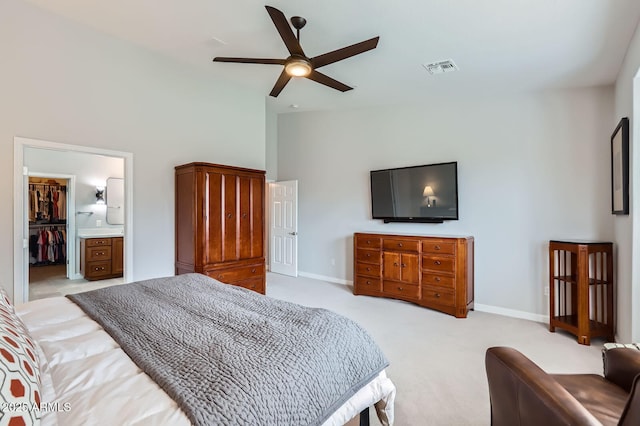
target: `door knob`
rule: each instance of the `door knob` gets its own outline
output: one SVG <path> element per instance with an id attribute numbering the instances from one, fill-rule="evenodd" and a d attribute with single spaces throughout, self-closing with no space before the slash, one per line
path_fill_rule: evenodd
<path id="1" fill-rule="evenodd" d="M 291 232 L 289 232 L 289 235 L 293 235 L 293 236 L 297 235 L 297 232 L 295 231 Z"/>

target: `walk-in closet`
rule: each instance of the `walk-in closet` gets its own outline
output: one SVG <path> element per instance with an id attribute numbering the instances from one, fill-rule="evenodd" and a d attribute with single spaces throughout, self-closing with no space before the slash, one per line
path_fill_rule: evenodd
<path id="1" fill-rule="evenodd" d="M 67 180 L 52 178 L 29 177 L 28 199 L 29 211 L 29 283 L 38 282 L 53 278 L 67 278 L 67 254 L 68 250 L 67 241 Z"/>

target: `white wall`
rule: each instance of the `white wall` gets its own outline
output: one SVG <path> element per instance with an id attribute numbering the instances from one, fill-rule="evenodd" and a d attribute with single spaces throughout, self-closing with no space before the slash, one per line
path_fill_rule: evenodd
<path id="1" fill-rule="evenodd" d="M 473 235 L 475 239 L 475 303 L 539 315 L 548 314 L 548 300 L 542 293 L 548 283 L 548 240 L 569 238 L 610 240 L 613 235 L 610 217 L 609 138 L 613 112 L 613 89 L 608 87 L 524 95 L 500 98 L 434 100 L 429 105 L 333 112 L 311 112 L 280 115 L 278 125 L 278 179 L 299 179 L 299 269 L 307 273 L 349 280 L 353 278 L 352 233 L 359 231 L 440 235 Z M 458 161 L 460 220 L 439 224 L 384 224 L 370 219 L 369 170 L 443 162 Z"/>
<path id="2" fill-rule="evenodd" d="M 15 136 L 133 153 L 134 263 L 134 280 L 174 274 L 174 166 L 193 161 L 205 161 L 261 169 L 265 168 L 265 103 L 263 94 L 255 94 L 216 79 L 214 73 L 195 69 L 49 13 L 20 0 L 3 0 L 0 4 L 0 124 L 0 178 L 4 183 L 0 188 L 0 252 L 9 254 L 0 257 L 0 283 L 11 295 L 13 276 L 12 234 L 13 210 L 13 140 Z"/>
<path id="3" fill-rule="evenodd" d="M 617 282 L 618 332 L 619 340 L 625 342 L 640 341 L 640 264 L 637 260 L 640 249 L 640 170 L 636 170 L 635 164 L 640 164 L 640 152 L 635 145 L 640 135 L 640 113 L 637 108 L 640 104 L 640 78 L 636 77 L 640 66 L 640 24 L 630 44 L 615 85 L 615 117 L 610 125 L 612 130 L 622 117 L 629 117 L 631 126 L 630 145 L 630 216 L 617 216 L 613 219 L 618 252 L 617 261 Z M 635 257 L 635 266 L 633 261 Z"/>
<path id="4" fill-rule="evenodd" d="M 101 221 L 103 227 L 115 227 L 122 228 L 122 225 L 109 225 L 106 220 L 106 204 L 96 204 L 96 186 L 106 186 L 106 181 L 108 177 L 124 178 L 124 162 L 123 158 L 118 158 L 74 152 L 66 152 L 28 147 L 24 151 L 24 164 L 28 167 L 30 172 L 47 173 L 54 173 L 72 175 L 76 177 L 75 207 L 76 211 L 93 212 L 92 216 L 81 214 L 76 216 L 76 225 L 77 229 L 88 228 L 95 228 L 97 219 Z"/>

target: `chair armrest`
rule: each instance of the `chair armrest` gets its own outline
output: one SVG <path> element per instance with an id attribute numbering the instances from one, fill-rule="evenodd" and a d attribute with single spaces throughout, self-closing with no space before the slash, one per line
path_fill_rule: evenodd
<path id="1" fill-rule="evenodd" d="M 578 424 L 583 425 L 602 425 L 599 421 L 566 390 L 558 382 L 525 356 L 513 348 L 501 347 L 492 347 L 486 351 L 485 364 L 489 387 L 491 410 L 491 425 L 496 426 L 536 426 L 543 425 L 548 426 Z"/>
<path id="2" fill-rule="evenodd" d="M 637 375 L 634 380 L 629 398 L 621 416 L 619 423 L 620 426 L 632 426 L 640 424 L 640 375 Z"/>
<path id="3" fill-rule="evenodd" d="M 625 348 L 615 348 L 604 351 L 603 355 L 604 365 L 604 375 L 606 380 L 610 381 L 624 389 L 626 392 L 630 392 L 634 379 L 640 372 L 640 350 Z"/>

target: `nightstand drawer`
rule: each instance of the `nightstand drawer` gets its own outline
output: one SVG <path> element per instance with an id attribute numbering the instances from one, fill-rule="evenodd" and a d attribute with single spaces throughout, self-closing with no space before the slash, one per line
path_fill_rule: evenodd
<path id="1" fill-rule="evenodd" d="M 419 252 L 419 246 L 420 242 L 418 241 L 401 240 L 391 239 L 383 239 L 383 248 L 386 250 L 402 251 L 411 252 Z"/>
<path id="2" fill-rule="evenodd" d="M 422 261 L 422 270 L 428 270 L 453 273 L 455 270 L 455 258 L 451 257 L 429 256 L 423 256 Z"/>
<path id="3" fill-rule="evenodd" d="M 422 247 L 423 253 L 442 254 L 447 254 L 451 255 L 455 254 L 455 243 L 448 241 L 434 241 L 422 240 Z"/>
<path id="4" fill-rule="evenodd" d="M 379 264 L 374 264 L 356 263 L 356 275 L 363 275 L 373 277 L 380 277 L 380 271 L 381 269 Z"/>
<path id="5" fill-rule="evenodd" d="M 441 287 L 445 287 L 453 289 L 455 288 L 455 278 L 452 276 L 441 275 L 429 273 L 422 273 L 422 284 Z"/>
<path id="6" fill-rule="evenodd" d="M 422 286 L 422 300 L 425 302 L 448 306 L 455 306 L 455 293 L 451 290 L 434 287 L 426 286 Z"/>
<path id="7" fill-rule="evenodd" d="M 87 261 L 94 261 L 111 260 L 111 250 L 112 250 L 111 246 L 105 246 L 103 247 L 88 247 L 86 251 L 87 255 Z"/>

